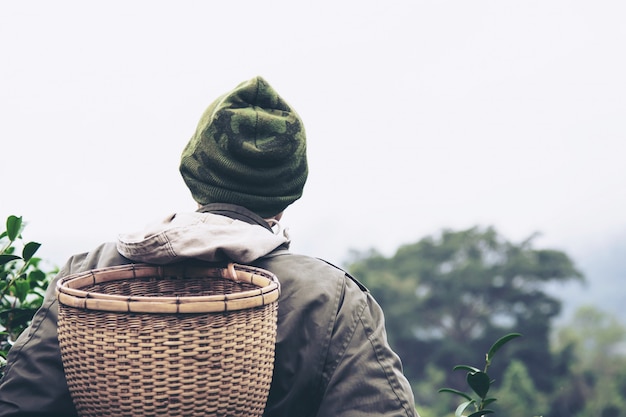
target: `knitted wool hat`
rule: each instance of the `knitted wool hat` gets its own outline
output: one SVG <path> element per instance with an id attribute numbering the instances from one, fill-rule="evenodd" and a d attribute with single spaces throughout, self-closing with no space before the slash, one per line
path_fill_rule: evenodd
<path id="1" fill-rule="evenodd" d="M 221 96 L 210 105 L 202 116 L 195 133 L 183 151 L 180 166 L 180 172 L 195 201 L 203 205 L 211 203 L 229 203 L 243 206 L 263 217 L 270 217 L 282 211 L 289 205 L 301 197 L 308 173 L 305 131 L 302 121 L 296 113 L 263 78 L 257 77 L 240 84 L 232 91 Z"/>

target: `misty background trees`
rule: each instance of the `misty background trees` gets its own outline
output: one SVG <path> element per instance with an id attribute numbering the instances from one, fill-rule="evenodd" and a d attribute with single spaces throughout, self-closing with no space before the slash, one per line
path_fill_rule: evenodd
<path id="1" fill-rule="evenodd" d="M 451 371 L 456 364 L 475 364 L 479 367 L 490 344 L 508 332 L 523 333 L 523 338 L 511 342 L 492 365 L 490 374 L 497 380 L 499 401 L 492 407 L 502 416 L 527 416 L 542 415 L 546 417 L 598 416 L 609 417 L 625 416 L 626 376 L 623 347 L 626 334 L 621 324 L 598 307 L 582 307 L 571 322 L 557 329 L 553 323 L 561 311 L 562 300 L 546 291 L 547 286 L 555 283 L 584 282 L 584 276 L 567 254 L 557 250 L 534 248 L 534 235 L 519 243 L 510 242 L 492 227 L 474 228 L 460 231 L 444 230 L 436 236 L 428 236 L 415 243 L 402 246 L 389 258 L 373 250 L 366 253 L 352 253 L 348 268 L 374 295 L 384 309 L 390 343 L 402 358 L 406 374 L 413 386 L 418 410 L 425 417 L 449 415 L 455 406 L 455 399 L 436 392 L 442 386 L 464 387 L 464 374 Z"/>

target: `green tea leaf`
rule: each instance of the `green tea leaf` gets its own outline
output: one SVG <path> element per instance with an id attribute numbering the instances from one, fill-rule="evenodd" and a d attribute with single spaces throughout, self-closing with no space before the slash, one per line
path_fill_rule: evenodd
<path id="1" fill-rule="evenodd" d="M 471 366 L 465 365 L 456 365 L 453 369 L 454 371 L 459 370 L 465 370 L 472 373 L 479 372 L 480 372 L 480 369 Z"/>
<path id="2" fill-rule="evenodd" d="M 487 361 L 490 362 L 493 357 L 498 350 L 505 344 L 511 340 L 518 337 L 521 337 L 522 335 L 518 333 L 511 333 L 506 335 L 499 339 L 492 345 L 487 354 Z"/>
<path id="3" fill-rule="evenodd" d="M 29 280 L 36 281 L 42 281 L 46 279 L 46 273 L 40 269 L 35 269 L 29 272 Z"/>
<path id="4" fill-rule="evenodd" d="M 483 399 L 482 404 L 484 406 L 486 406 L 498 400 L 495 398 L 494 398 Z"/>
<path id="5" fill-rule="evenodd" d="M 37 251 L 40 248 L 41 244 L 36 242 L 28 242 L 24 247 L 22 252 L 22 256 L 25 261 L 29 261 Z"/>
<path id="6" fill-rule="evenodd" d="M 473 413 L 466 417 L 480 417 L 486 414 L 493 414 L 494 412 L 493 410 L 487 409 L 483 409 L 485 410 L 478 411 Z"/>
<path id="7" fill-rule="evenodd" d="M 485 398 L 489 390 L 491 383 L 489 376 L 486 373 L 478 371 L 480 372 L 468 373 L 467 378 L 466 378 L 469 385 L 480 398 L 483 399 Z"/>
<path id="8" fill-rule="evenodd" d="M 458 395 L 464 398 L 469 401 L 471 401 L 472 400 L 470 396 L 463 392 L 450 388 L 442 388 L 437 392 L 441 393 L 446 392 Z"/>
<path id="9" fill-rule="evenodd" d="M 19 217 L 12 215 L 7 218 L 6 227 L 7 235 L 10 241 L 15 241 L 21 230 L 22 224 L 22 217 Z"/>
<path id="10" fill-rule="evenodd" d="M 467 408 L 469 406 L 475 402 L 475 400 L 470 400 L 459 405 L 456 410 L 455 413 L 455 417 L 461 417 L 463 413 Z"/>
<path id="11" fill-rule="evenodd" d="M 4 265 L 14 260 L 21 259 L 21 257 L 14 255 L 9 255 L 3 254 L 1 255 L 0 256 L 0 266 Z"/>
<path id="12" fill-rule="evenodd" d="M 25 279 L 21 278 L 21 279 L 16 280 L 14 284 L 15 288 L 15 295 L 18 299 L 22 303 L 26 297 L 27 296 L 30 289 L 30 285 L 28 281 Z"/>

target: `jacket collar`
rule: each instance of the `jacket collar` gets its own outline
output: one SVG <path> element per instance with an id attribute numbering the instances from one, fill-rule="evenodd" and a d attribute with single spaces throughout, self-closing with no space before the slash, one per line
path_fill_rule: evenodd
<path id="1" fill-rule="evenodd" d="M 212 262 L 221 262 L 232 261 L 243 264 L 248 264 L 262 257 L 276 253 L 278 249 L 288 249 L 290 240 L 286 230 L 279 225 L 275 226 L 275 231 L 259 216 L 242 207 L 218 204 L 203 207 L 195 212 L 185 212 L 172 214 L 162 220 L 149 225 L 140 231 L 118 235 L 117 243 L 118 253 L 133 261 L 160 264 L 167 264 L 187 259 L 194 259 Z"/>
<path id="2" fill-rule="evenodd" d="M 271 226 L 260 216 L 244 207 L 227 203 L 210 203 L 199 208 L 196 212 L 203 213 L 210 213 L 224 216 L 251 224 L 259 225 L 272 232 Z"/>

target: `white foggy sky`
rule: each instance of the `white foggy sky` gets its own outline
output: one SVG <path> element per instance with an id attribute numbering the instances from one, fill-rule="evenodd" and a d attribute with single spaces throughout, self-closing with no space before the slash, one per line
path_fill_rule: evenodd
<path id="1" fill-rule="evenodd" d="M 22 215 L 28 223 L 24 237 L 44 243 L 40 254 L 60 264 L 73 253 L 88 250 L 122 232 L 136 229 L 171 212 L 195 209 L 178 173 L 179 156 L 204 109 L 214 98 L 255 75 L 263 75 L 302 116 L 307 130 L 310 173 L 304 196 L 287 211 L 284 222 L 291 230 L 294 250 L 340 262 L 350 248 L 363 250 L 374 247 L 386 253 L 447 227 L 459 229 L 477 225 L 495 225 L 509 239 L 520 240 L 539 230 L 544 236 L 536 242 L 581 255 L 626 234 L 626 144 L 626 57 L 626 3 L 619 1 L 375 1 L 261 2 L 248 0 L 228 2 L 194 1 L 0 2 L 0 220 L 11 214 Z"/>

